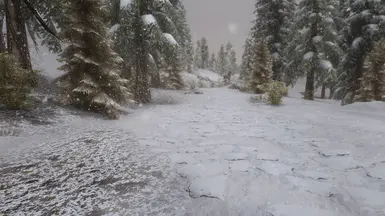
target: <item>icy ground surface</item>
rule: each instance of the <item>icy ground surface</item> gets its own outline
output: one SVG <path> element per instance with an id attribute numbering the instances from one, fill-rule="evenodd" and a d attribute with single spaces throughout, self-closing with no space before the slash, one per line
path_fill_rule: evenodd
<path id="1" fill-rule="evenodd" d="M 140 109 L 118 121 L 97 120 L 92 117 L 80 117 L 63 110 L 56 110 L 57 114 L 52 121 L 56 124 L 36 124 L 26 123 L 14 126 L 18 133 L 5 133 L 0 139 L 0 213 L 12 215 L 104 215 L 122 215 L 271 216 L 383 216 L 385 212 L 385 103 L 356 104 L 342 107 L 332 101 L 304 101 L 293 97 L 285 98 L 283 107 L 275 107 L 248 103 L 249 95 L 225 88 L 203 89 L 201 95 L 177 93 L 180 102 L 173 100 L 172 104 L 152 105 Z"/>

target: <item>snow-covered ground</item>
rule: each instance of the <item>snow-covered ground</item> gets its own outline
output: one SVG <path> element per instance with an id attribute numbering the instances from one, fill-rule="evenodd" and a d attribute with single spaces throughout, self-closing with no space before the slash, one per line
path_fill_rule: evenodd
<path id="1" fill-rule="evenodd" d="M 297 90 L 284 99 L 284 106 L 275 107 L 248 103 L 250 95 L 225 88 L 200 89 L 204 93 L 197 95 L 174 91 L 171 96 L 178 99 L 168 103 L 162 103 L 163 99 L 156 100 L 158 104 L 148 105 L 117 121 L 99 120 L 91 116 L 73 115 L 72 111 L 56 109 L 47 124 L 33 124 L 23 121 L 16 127 L 19 133 L 6 133 L 0 139 L 0 213 L 12 215 L 51 215 L 55 213 L 62 215 L 131 215 L 258 216 L 296 216 L 301 215 L 324 216 L 385 216 L 385 103 L 359 103 L 342 107 L 336 102 L 327 100 L 305 101 L 300 99 Z M 166 92 L 154 97 L 168 97 Z"/>

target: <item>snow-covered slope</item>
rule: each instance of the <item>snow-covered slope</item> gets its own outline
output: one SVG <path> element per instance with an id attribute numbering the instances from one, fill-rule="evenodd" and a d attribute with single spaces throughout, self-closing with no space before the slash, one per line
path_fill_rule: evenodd
<path id="1" fill-rule="evenodd" d="M 198 69 L 190 73 L 186 72 L 182 72 L 181 76 L 186 86 L 189 87 L 195 86 L 198 88 L 209 88 L 219 86 L 223 80 L 223 78 L 218 74 L 214 72 L 207 70 Z"/>
<path id="2" fill-rule="evenodd" d="M 250 95 L 225 88 L 202 89 L 204 95 L 185 95 L 181 92 L 172 92 L 184 98 L 183 103 L 154 105 L 142 108 L 118 121 L 107 121 L 86 117 L 75 116 L 64 110 L 57 118 L 57 124 L 39 125 L 21 128 L 17 136 L 0 136 L 0 213 L 27 214 L 39 215 L 45 213 L 49 214 L 74 215 L 98 214 L 113 215 L 157 215 L 178 216 L 183 215 L 206 216 L 256 216 L 276 215 L 283 216 L 312 215 L 321 216 L 383 216 L 385 211 L 384 173 L 385 103 L 358 104 L 345 107 L 320 101 L 306 101 L 294 98 L 284 98 L 284 105 L 279 107 L 249 104 L 248 99 Z"/>

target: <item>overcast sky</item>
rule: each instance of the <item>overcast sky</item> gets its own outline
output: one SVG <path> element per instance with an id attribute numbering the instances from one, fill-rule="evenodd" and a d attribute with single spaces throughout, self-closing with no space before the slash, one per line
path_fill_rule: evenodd
<path id="1" fill-rule="evenodd" d="M 251 26 L 251 22 L 253 19 L 254 4 L 255 0 L 183 0 L 186 9 L 194 43 L 195 44 L 196 40 L 204 36 L 208 41 L 210 52 L 214 51 L 217 53 L 221 44 L 225 44 L 228 40 L 232 42 L 237 53 L 238 63 L 243 51 L 243 47 L 246 37 Z"/>

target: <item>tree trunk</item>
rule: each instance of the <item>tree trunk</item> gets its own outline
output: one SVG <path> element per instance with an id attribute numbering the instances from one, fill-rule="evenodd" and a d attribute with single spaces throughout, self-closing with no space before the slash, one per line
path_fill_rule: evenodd
<path id="1" fill-rule="evenodd" d="M 5 6 L 6 21 L 7 33 L 7 48 L 9 53 L 14 55 L 19 61 L 22 68 L 32 71 L 32 67 L 31 63 L 26 31 L 25 22 L 21 10 L 21 0 L 4 0 Z"/>
<path id="2" fill-rule="evenodd" d="M 315 73 L 315 69 L 312 67 L 308 72 L 306 78 L 306 82 L 304 98 L 306 100 L 314 100 L 314 85 Z"/>
<path id="3" fill-rule="evenodd" d="M 160 73 L 157 72 L 151 76 L 151 86 L 154 88 L 160 88 L 161 84 L 160 77 Z"/>
<path id="4" fill-rule="evenodd" d="M 6 47 L 4 37 L 3 30 L 2 32 L 4 21 L 4 14 L 0 14 L 0 53 L 2 53 L 6 52 Z M 4 8 L 0 8 L 1 11 Z"/>
<path id="5" fill-rule="evenodd" d="M 149 103 L 151 100 L 151 96 L 148 77 L 147 55 L 148 53 L 146 49 L 146 42 L 147 36 L 144 31 L 141 17 L 146 14 L 148 9 L 146 1 L 140 1 L 140 3 L 136 17 L 134 30 L 135 32 L 135 44 L 137 48 L 135 64 L 135 73 L 136 71 L 135 81 L 134 98 L 136 102 L 143 103 Z"/>
<path id="6" fill-rule="evenodd" d="M 306 82 L 304 98 L 306 100 L 314 100 L 314 89 L 315 79 L 316 67 L 312 65 L 308 72 L 307 71 Z M 316 36 L 317 36 L 318 31 L 317 30 L 317 23 L 313 23 L 311 26 L 310 38 L 314 38 Z M 314 1 L 313 4 L 313 13 L 317 14 L 319 10 L 318 6 L 317 1 Z M 309 46 L 313 48 L 311 50 L 314 52 L 312 53 L 317 53 L 317 49 L 314 44 L 313 44 L 311 39 L 310 39 L 308 45 Z"/>
<path id="7" fill-rule="evenodd" d="M 335 85 L 334 84 L 330 84 L 330 90 L 329 99 L 332 99 L 334 95 L 335 89 Z"/>
<path id="8" fill-rule="evenodd" d="M 325 99 L 326 97 L 326 84 L 324 84 L 322 85 L 321 94 L 321 99 Z"/>

